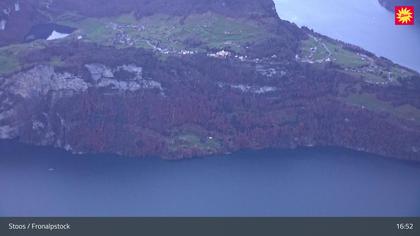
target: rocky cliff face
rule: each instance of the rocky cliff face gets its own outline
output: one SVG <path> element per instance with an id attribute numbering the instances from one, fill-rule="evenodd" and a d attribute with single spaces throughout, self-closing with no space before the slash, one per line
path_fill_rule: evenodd
<path id="1" fill-rule="evenodd" d="M 188 0 L 166 1 L 127 0 L 121 1 L 62 1 L 48 1 L 48 7 L 33 10 L 59 24 L 77 28 L 75 32 L 63 39 L 50 41 L 40 40 L 0 48 L 0 138 L 18 140 L 26 143 L 59 147 L 77 153 L 112 153 L 134 156 L 159 156 L 171 159 L 230 152 L 242 149 L 280 148 L 293 148 L 301 146 L 340 146 L 403 159 L 420 160 L 420 79 L 419 74 L 354 46 L 333 40 L 306 29 L 301 29 L 276 17 L 272 1 L 229 0 L 221 1 L 196 1 Z"/>

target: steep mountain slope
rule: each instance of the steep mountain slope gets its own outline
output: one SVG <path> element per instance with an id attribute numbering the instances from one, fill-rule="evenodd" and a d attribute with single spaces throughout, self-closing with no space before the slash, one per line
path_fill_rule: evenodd
<path id="1" fill-rule="evenodd" d="M 19 32 L 0 39 L 4 46 L 0 50 L 0 138 L 17 140 L 27 143 L 60 147 L 76 153 L 112 153 L 135 156 L 155 155 L 167 158 L 178 158 L 230 152 L 242 149 L 293 148 L 300 146 L 340 146 L 403 159 L 420 160 L 420 78 L 418 73 L 395 64 L 355 46 L 336 41 L 305 28 L 301 29 L 277 18 L 272 0 L 220 0 L 216 1 L 194 0 L 133 0 L 113 1 L 91 0 L 86 1 L 62 0 L 58 1 L 30 1 L 20 4 L 40 20 L 30 22 L 8 20 L 8 25 L 25 24 Z M 75 28 L 68 37 L 53 41 L 39 40 L 22 43 L 35 25 L 50 23 Z"/>

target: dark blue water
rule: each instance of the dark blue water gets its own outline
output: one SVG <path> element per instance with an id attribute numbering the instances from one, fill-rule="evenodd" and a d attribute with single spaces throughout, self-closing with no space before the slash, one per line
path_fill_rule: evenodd
<path id="1" fill-rule="evenodd" d="M 420 164 L 392 160 L 366 154 L 339 149 L 305 149 L 293 151 L 279 151 L 243 152 L 228 156 L 212 157 L 181 161 L 165 161 L 153 158 L 145 159 L 124 158 L 113 156 L 77 156 L 52 149 L 31 147 L 4 142 L 0 142 L 0 216 L 420 216 Z"/>

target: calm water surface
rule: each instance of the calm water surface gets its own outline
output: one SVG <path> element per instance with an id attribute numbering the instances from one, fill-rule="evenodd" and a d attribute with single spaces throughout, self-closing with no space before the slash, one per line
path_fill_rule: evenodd
<path id="1" fill-rule="evenodd" d="M 278 0 L 274 0 L 276 4 L 278 14 L 281 18 L 295 23 L 300 26 L 307 26 L 318 32 L 334 38 L 360 46 L 380 56 L 387 57 L 395 62 L 413 69 L 420 71 L 420 26 L 394 26 L 394 14 L 381 6 L 377 0 Z"/>
<path id="2" fill-rule="evenodd" d="M 339 149 L 315 149 L 311 150 L 244 152 L 228 156 L 222 156 L 181 161 L 164 161 L 157 159 L 138 159 L 101 155 L 75 156 L 64 152 L 46 148 L 36 148 L 4 142 L 0 142 L 0 216 L 253 216 L 420 216 L 420 165 L 387 159 L 360 153 Z"/>

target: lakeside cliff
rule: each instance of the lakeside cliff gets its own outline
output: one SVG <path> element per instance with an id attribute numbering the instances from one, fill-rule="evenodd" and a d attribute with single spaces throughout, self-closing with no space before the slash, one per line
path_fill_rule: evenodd
<path id="1" fill-rule="evenodd" d="M 279 19 L 272 0 L 218 0 L 209 2 L 204 0 L 133 0 L 41 1 L 30 0 L 20 3 L 19 11 L 4 17 L 8 23 L 0 33 L 0 123 L 0 139 L 12 139 L 31 144 L 59 147 L 75 153 L 111 153 L 134 156 L 157 156 L 173 159 L 232 152 L 243 149 L 292 148 L 303 146 L 339 146 L 401 159 L 420 160 L 420 75 L 416 72 L 379 57 L 356 46 L 335 40 Z M 37 25 L 53 24 L 76 29 L 64 39 L 25 41 Z"/>

